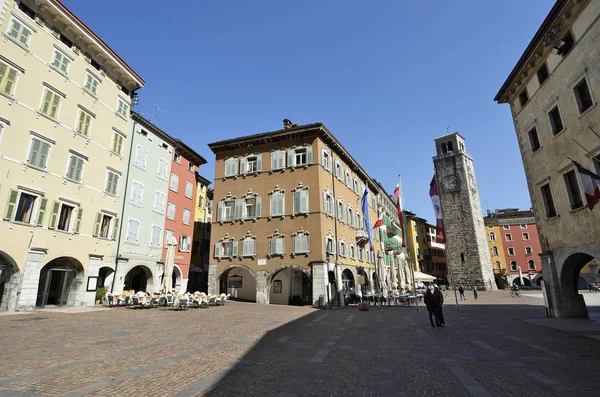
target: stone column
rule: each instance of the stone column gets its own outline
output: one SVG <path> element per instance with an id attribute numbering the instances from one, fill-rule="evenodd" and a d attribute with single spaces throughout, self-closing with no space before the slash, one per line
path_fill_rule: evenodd
<path id="1" fill-rule="evenodd" d="M 312 264 L 312 287 L 313 307 L 319 307 L 319 300 L 320 296 L 324 296 L 324 301 L 326 304 L 327 300 L 328 277 L 327 263 L 323 262 Z"/>
<path id="2" fill-rule="evenodd" d="M 24 311 L 30 310 L 34 310 L 36 305 L 42 260 L 48 250 L 41 248 L 30 248 L 27 254 L 25 266 L 24 267 L 22 273 L 20 286 L 17 292 L 17 298 L 16 309 Z"/>
<path id="3" fill-rule="evenodd" d="M 336 292 L 338 296 L 338 301 L 340 306 L 344 306 L 345 305 L 345 301 L 343 289 L 342 276 L 342 270 L 340 265 L 335 266 L 336 286 L 337 290 Z"/>
<path id="4" fill-rule="evenodd" d="M 123 292 L 124 286 L 124 280 L 127 273 L 129 265 L 128 264 L 129 260 L 126 258 L 119 258 L 117 264 L 117 269 L 114 275 L 114 285 L 112 293 L 117 294 Z"/>
<path id="5" fill-rule="evenodd" d="M 265 304 L 269 304 L 269 300 L 270 296 L 269 291 L 269 273 L 266 271 L 258 271 L 256 274 L 256 303 Z"/>
<path id="6" fill-rule="evenodd" d="M 87 272 L 80 272 L 73 282 L 70 294 L 76 294 L 73 298 L 73 306 L 89 306 L 95 304 L 96 291 L 87 292 L 87 287 L 88 277 L 98 277 L 100 268 L 102 264 L 103 255 L 101 256 L 90 254 L 87 268 Z M 75 282 L 78 278 L 81 283 L 77 289 Z M 70 295 L 68 300 L 71 300 Z"/>
<path id="7" fill-rule="evenodd" d="M 2 297 L 2 302 L 0 306 L 0 311 L 14 311 L 16 307 L 17 301 L 17 295 L 21 281 L 22 272 L 17 268 L 11 266 L 4 269 L 7 273 L 4 286 L 4 294 Z"/>
<path id="8" fill-rule="evenodd" d="M 210 295 L 216 295 L 218 292 L 219 281 L 217 278 L 217 265 L 215 264 L 209 264 L 208 267 L 208 289 L 207 293 Z"/>

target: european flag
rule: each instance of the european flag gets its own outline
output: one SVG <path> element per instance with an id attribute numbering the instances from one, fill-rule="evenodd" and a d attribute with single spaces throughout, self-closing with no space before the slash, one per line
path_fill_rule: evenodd
<path id="1" fill-rule="evenodd" d="M 368 188 L 366 185 L 363 194 L 362 201 L 361 205 L 365 224 L 369 240 L 371 250 L 374 250 L 373 241 L 372 243 L 371 227 L 369 213 L 369 198 L 368 200 L 369 193 Z"/>

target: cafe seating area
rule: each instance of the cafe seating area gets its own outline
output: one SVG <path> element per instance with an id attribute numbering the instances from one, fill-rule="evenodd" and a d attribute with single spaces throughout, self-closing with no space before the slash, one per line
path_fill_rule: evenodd
<path id="1" fill-rule="evenodd" d="M 351 295 L 350 298 L 350 304 L 355 303 L 368 303 L 369 307 L 372 303 L 374 305 L 378 303 L 389 306 L 409 306 L 414 305 L 416 301 L 422 302 L 424 294 L 418 292 L 415 294 L 409 293 L 384 296 L 379 296 L 370 294 L 366 294 L 361 296 Z"/>
<path id="2" fill-rule="evenodd" d="M 208 295 L 202 292 L 187 293 L 179 293 L 176 291 L 170 291 L 164 294 L 156 292 L 152 294 L 140 291 L 129 290 L 116 294 L 107 293 L 102 303 L 105 307 L 124 307 L 132 309 L 146 309 L 159 308 L 177 310 L 183 310 L 195 308 L 208 308 L 212 306 L 221 306 L 226 304 L 230 299 L 230 294 Z"/>

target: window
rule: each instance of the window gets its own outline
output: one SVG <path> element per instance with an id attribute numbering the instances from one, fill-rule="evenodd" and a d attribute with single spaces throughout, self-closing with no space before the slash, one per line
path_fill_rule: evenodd
<path id="1" fill-rule="evenodd" d="M 508 225 L 503 225 L 503 230 L 510 230 L 510 226 Z"/>
<path id="2" fill-rule="evenodd" d="M 528 227 L 528 225 L 526 224 L 520 224 L 520 228 L 523 229 L 527 229 Z"/>
<path id="3" fill-rule="evenodd" d="M 173 161 L 178 164 L 182 163 L 181 162 L 181 156 L 179 152 L 175 151 L 173 157 Z"/>
<path id="4" fill-rule="evenodd" d="M 185 196 L 187 198 L 192 199 L 193 193 L 193 185 L 190 181 L 186 181 L 186 185 Z"/>
<path id="5" fill-rule="evenodd" d="M 93 236 L 96 237 L 108 239 L 112 238 L 115 239 L 116 237 L 116 222 L 114 216 L 99 212 L 101 213 L 97 214 L 93 232 Z"/>
<path id="6" fill-rule="evenodd" d="M 151 239 L 151 245 L 150 243 L 151 248 L 155 248 L 156 249 L 161 248 L 161 244 L 162 228 L 159 226 L 154 225 L 152 226 Z"/>
<path id="7" fill-rule="evenodd" d="M 505 234 L 505 237 L 506 241 L 512 241 L 512 235 L 510 233 L 506 233 L 508 234 Z"/>
<path id="8" fill-rule="evenodd" d="M 157 175 L 159 179 L 167 180 L 168 172 L 168 164 L 167 160 L 160 158 L 162 159 L 159 159 Z"/>
<path id="9" fill-rule="evenodd" d="M 47 198 L 42 198 L 38 200 L 39 196 L 21 191 L 10 189 L 8 202 L 6 206 L 6 211 L 4 219 L 19 222 L 31 224 L 36 222 L 38 226 L 42 226 L 47 203 Z M 37 210 L 37 222 L 35 215 L 34 215 Z"/>
<path id="10" fill-rule="evenodd" d="M 336 160 L 335 163 L 335 175 L 338 180 L 342 180 L 342 168 L 340 162 Z"/>
<path id="11" fill-rule="evenodd" d="M 0 62 L 0 92 L 12 96 L 16 82 L 17 77 L 18 75 L 16 70 L 4 63 Z"/>
<path id="12" fill-rule="evenodd" d="M 251 156 L 240 159 L 240 173 L 241 175 L 245 174 L 254 173 L 262 171 L 262 158 L 261 154 L 256 156 Z"/>
<path id="13" fill-rule="evenodd" d="M 511 271 L 518 271 L 518 266 L 516 262 L 517 261 L 511 261 L 510 263 L 511 267 Z"/>
<path id="14" fill-rule="evenodd" d="M 251 238 L 247 238 L 243 240 L 242 241 L 242 256 L 246 257 L 247 256 L 255 256 L 256 254 L 256 243 L 255 239 Z"/>
<path id="15" fill-rule="evenodd" d="M 157 191 L 155 192 L 154 211 L 163 214 L 165 210 L 165 201 L 166 197 L 164 193 Z"/>
<path id="16" fill-rule="evenodd" d="M 222 201 L 218 202 L 217 221 L 234 221 L 234 207 L 235 203 L 232 199 L 227 201 Z"/>
<path id="17" fill-rule="evenodd" d="M 364 252 L 362 248 L 360 247 L 358 247 L 358 260 L 360 261 L 364 261 Z"/>
<path id="18" fill-rule="evenodd" d="M 171 237 L 173 237 L 174 234 L 173 231 L 169 230 L 165 230 L 165 236 L 164 243 L 164 247 L 167 248 L 167 245 Z"/>
<path id="19" fill-rule="evenodd" d="M 358 195 L 360 195 L 359 184 L 358 180 L 355 177 L 354 180 L 354 192 Z"/>
<path id="20" fill-rule="evenodd" d="M 191 172 L 195 172 L 194 164 L 192 162 L 188 162 L 188 170 Z"/>
<path id="21" fill-rule="evenodd" d="M 570 209 L 572 210 L 580 208 L 584 206 L 584 204 L 581 195 L 576 173 L 574 169 L 563 175 L 564 180 L 566 189 L 570 204 Z"/>
<path id="22" fill-rule="evenodd" d="M 85 89 L 94 96 L 98 96 L 98 87 L 100 82 L 99 81 L 96 77 L 89 73 L 87 73 L 86 76 L 85 84 L 84 85 L 84 89 Z M 126 106 L 127 106 L 123 101 L 119 99 L 119 108 L 118 113 L 119 113 L 125 117 L 127 116 L 127 110 L 121 108 L 121 103 L 122 103 Z M 123 111 L 124 113 L 121 112 Z"/>
<path id="23" fill-rule="evenodd" d="M 571 32 L 568 32 L 557 44 L 553 49 L 553 53 L 554 52 L 559 55 L 564 57 L 568 54 L 575 44 Z"/>
<path id="24" fill-rule="evenodd" d="M 536 265 L 534 261 L 533 260 L 529 260 L 528 263 L 528 270 L 536 270 Z"/>
<path id="25" fill-rule="evenodd" d="M 104 192 L 115 196 L 117 195 L 117 191 L 118 183 L 120 175 L 112 171 L 108 171 L 107 173 L 107 177 L 105 189 Z"/>
<path id="26" fill-rule="evenodd" d="M 351 176 L 349 171 L 347 170 L 346 169 L 345 176 L 345 183 L 347 187 L 352 188 Z"/>
<path id="27" fill-rule="evenodd" d="M 527 255 L 533 255 L 533 252 L 532 247 L 527 247 L 525 248 L 526 254 Z"/>
<path id="28" fill-rule="evenodd" d="M 332 237 L 326 237 L 325 243 L 326 253 L 333 254 L 335 254 L 335 245 L 334 241 Z"/>
<path id="29" fill-rule="evenodd" d="M 346 243 L 342 240 L 340 240 L 339 243 L 339 255 L 343 257 L 345 257 L 347 256 L 346 247 Z"/>
<path id="30" fill-rule="evenodd" d="M 278 150 L 271 153 L 271 169 L 273 170 L 284 169 L 285 167 L 285 152 L 281 150 Z"/>
<path id="31" fill-rule="evenodd" d="M 548 113 L 552 134 L 555 135 L 562 131 L 564 128 L 560 113 L 558 106 L 559 105 L 555 105 Z"/>
<path id="32" fill-rule="evenodd" d="M 61 73 L 67 76 L 69 68 L 71 60 L 69 57 L 68 57 L 63 53 L 62 52 L 55 49 L 53 55 L 53 60 L 51 64 L 52 67 Z"/>
<path id="33" fill-rule="evenodd" d="M 530 240 L 529 233 L 522 233 L 522 236 L 523 240 Z"/>
<path id="34" fill-rule="evenodd" d="M 243 213 L 242 215 L 243 219 L 255 219 L 260 217 L 261 197 L 253 197 L 242 200 L 243 204 Z"/>
<path id="35" fill-rule="evenodd" d="M 189 209 L 184 209 L 183 216 L 183 224 L 188 225 L 190 224 L 190 221 L 191 213 Z"/>
<path id="36" fill-rule="evenodd" d="M 350 255 L 349 255 L 352 260 L 356 259 L 356 250 L 354 245 L 350 245 Z"/>
<path id="37" fill-rule="evenodd" d="M 342 201 L 338 200 L 337 205 L 337 217 L 339 221 L 344 222 L 345 222 L 345 217 L 346 217 L 344 204 L 343 203 Z"/>
<path id="38" fill-rule="evenodd" d="M 177 192 L 178 190 L 179 177 L 177 174 L 173 173 L 171 175 L 170 186 L 170 190 Z"/>
<path id="39" fill-rule="evenodd" d="M 178 247 L 179 252 L 190 252 L 190 249 L 191 241 L 190 237 L 184 234 L 182 234 L 179 239 L 179 249 Z"/>
<path id="40" fill-rule="evenodd" d="M 122 151 L 124 136 L 114 131 L 113 136 L 113 141 L 111 151 L 117 155 L 121 155 Z"/>
<path id="41" fill-rule="evenodd" d="M 547 66 L 545 62 L 544 62 L 539 69 L 538 68 L 537 75 L 538 81 L 540 85 L 548 78 L 549 74 Z"/>
<path id="42" fill-rule="evenodd" d="M 549 184 L 546 184 L 540 187 L 545 210 L 546 212 L 546 217 L 550 218 L 557 216 L 557 214 L 552 194 L 551 189 Z"/>
<path id="43" fill-rule="evenodd" d="M 167 208 L 167 218 L 171 220 L 174 220 L 176 215 L 176 204 L 174 203 L 169 202 Z"/>
<path id="44" fill-rule="evenodd" d="M 143 186 L 141 183 L 137 182 L 134 181 L 132 184 L 132 188 L 130 200 L 131 204 L 135 205 L 140 206 L 142 205 L 143 197 Z"/>
<path id="45" fill-rule="evenodd" d="M 512 247 L 508 247 L 508 255 L 510 256 L 514 256 L 515 254 L 514 248 Z"/>
<path id="46" fill-rule="evenodd" d="M 497 256 L 499 255 L 498 248 L 495 246 L 493 246 L 492 249 L 492 256 Z"/>
<path id="47" fill-rule="evenodd" d="M 136 149 L 136 155 L 134 163 L 134 165 L 142 169 L 146 169 L 147 159 L 147 149 L 142 146 L 138 145 Z"/>
<path id="48" fill-rule="evenodd" d="M 307 154 L 305 149 L 297 149 L 295 152 L 295 157 L 294 162 L 296 166 L 306 165 L 307 163 Z"/>
<path id="49" fill-rule="evenodd" d="M 123 99 L 119 98 L 118 97 L 117 112 L 121 117 L 127 118 L 129 113 L 129 106 Z"/>
<path id="50" fill-rule="evenodd" d="M 63 203 L 56 201 L 53 206 L 52 213 L 51 223 L 50 228 L 55 228 L 59 230 L 66 231 L 68 232 L 72 230 L 75 222 L 74 214 L 75 208 L 74 206 Z M 82 213 L 80 208 L 78 212 L 78 220 L 80 223 L 81 216 L 79 213 Z M 78 226 L 76 231 L 78 233 Z"/>
<path id="51" fill-rule="evenodd" d="M 269 254 L 272 255 L 283 255 L 284 253 L 284 237 L 280 236 L 274 236 L 269 238 Z"/>
<path id="52" fill-rule="evenodd" d="M 541 148 L 541 146 L 538 135 L 536 127 L 533 127 L 528 133 L 531 149 L 532 152 L 535 152 Z"/>
<path id="53" fill-rule="evenodd" d="M 223 241 L 225 242 L 215 244 L 215 257 L 219 258 L 223 257 L 227 258 L 229 257 L 233 257 L 237 256 L 238 251 L 237 246 L 237 241 Z"/>
<path id="54" fill-rule="evenodd" d="M 229 177 L 237 175 L 237 159 L 233 158 L 232 158 L 225 160 L 225 177 Z"/>
<path id="55" fill-rule="evenodd" d="M 11 23 L 7 33 L 7 36 L 12 39 L 20 45 L 25 48 L 29 48 L 29 44 L 32 36 L 32 32 L 25 24 L 13 17 L 11 19 Z"/>
<path id="56" fill-rule="evenodd" d="M 29 155 L 27 161 L 29 165 L 42 169 L 45 169 L 47 165 L 47 162 L 50 149 L 50 144 L 36 137 L 32 137 L 31 139 Z"/>
<path id="57" fill-rule="evenodd" d="M 79 110 L 78 122 L 77 123 L 76 127 L 76 131 L 85 136 L 89 136 L 92 116 L 88 113 L 82 110 Z"/>
<path id="58" fill-rule="evenodd" d="M 579 113 L 580 114 L 584 113 L 588 109 L 593 105 L 593 100 L 587 82 L 586 78 L 584 78 L 579 82 L 577 83 L 573 89 Z"/>
<path id="59" fill-rule="evenodd" d="M 310 251 L 309 240 L 309 235 L 307 234 L 299 234 L 294 237 L 294 253 L 307 253 Z"/>
<path id="60" fill-rule="evenodd" d="M 58 118 L 59 109 L 62 97 L 57 93 L 49 89 L 45 89 L 44 91 L 42 104 L 41 105 L 40 112 L 45 115 L 54 119 Z"/>
<path id="61" fill-rule="evenodd" d="M 333 216 L 334 212 L 333 196 L 328 192 L 324 192 L 323 195 L 323 212 L 328 215 Z"/>
<path id="62" fill-rule="evenodd" d="M 524 89 L 519 95 L 519 100 L 521 107 L 525 106 L 529 99 L 527 89 Z"/>
<path id="63" fill-rule="evenodd" d="M 294 192 L 294 202 L 293 200 L 294 206 L 294 214 L 303 214 L 308 213 L 308 190 L 298 190 Z"/>
<path id="64" fill-rule="evenodd" d="M 282 193 L 273 193 L 271 196 L 270 209 L 271 207 L 270 215 L 273 216 L 283 216 L 284 214 L 284 194 Z"/>
<path id="65" fill-rule="evenodd" d="M 357 211 L 356 216 L 356 222 L 355 227 L 358 229 L 364 229 L 365 227 L 364 223 L 363 223 L 361 214 Z"/>
<path id="66" fill-rule="evenodd" d="M 331 172 L 332 168 L 332 164 L 331 157 L 330 153 L 325 149 L 322 149 L 321 156 L 321 164 L 324 168 L 330 172 Z"/>
<path id="67" fill-rule="evenodd" d="M 312 146 L 297 148 L 288 151 L 288 162 L 287 166 L 289 167 L 304 166 L 312 163 Z"/>
<path id="68" fill-rule="evenodd" d="M 348 208 L 348 213 L 347 222 L 350 227 L 354 227 L 353 223 L 354 221 L 354 213 L 351 207 Z"/>
<path id="69" fill-rule="evenodd" d="M 594 169 L 596 174 L 600 174 L 600 153 L 597 153 L 592 159 L 593 171 Z"/>
<path id="70" fill-rule="evenodd" d="M 492 241 L 496 241 L 495 233 L 493 232 L 489 232 L 489 240 Z M 417 241 L 418 243 L 418 240 Z"/>

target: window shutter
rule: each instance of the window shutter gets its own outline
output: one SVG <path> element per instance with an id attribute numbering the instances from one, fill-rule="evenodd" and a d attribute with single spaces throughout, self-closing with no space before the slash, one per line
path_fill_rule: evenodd
<path id="1" fill-rule="evenodd" d="M 313 150 L 312 146 L 308 146 L 306 150 L 307 156 L 307 164 L 312 164 L 313 160 Z"/>
<path id="2" fill-rule="evenodd" d="M 50 116 L 53 118 L 55 118 L 57 117 L 58 109 L 60 102 L 60 98 L 58 94 L 54 94 L 53 96 L 51 112 Z"/>
<path id="3" fill-rule="evenodd" d="M 281 253 L 280 254 L 284 253 L 284 238 L 282 237 L 280 237 L 276 239 L 276 241 L 277 253 Z"/>
<path id="4" fill-rule="evenodd" d="M 260 218 L 261 217 L 262 199 L 260 196 L 257 196 L 256 199 L 256 209 L 255 214 L 256 212 L 256 218 Z"/>
<path id="5" fill-rule="evenodd" d="M 272 254 L 274 254 L 276 249 L 276 241 L 275 243 L 276 238 L 274 237 L 273 237 L 269 239 L 269 252 Z"/>
<path id="6" fill-rule="evenodd" d="M 304 190 L 302 191 L 301 192 L 301 203 L 300 209 L 302 213 L 308 213 L 308 191 Z"/>
<path id="7" fill-rule="evenodd" d="M 222 243 L 216 243 L 214 249 L 214 256 L 215 258 L 219 258 L 222 256 L 223 246 L 222 248 Z"/>
<path id="8" fill-rule="evenodd" d="M 280 152 L 271 152 L 271 170 L 274 170 L 278 168 L 277 164 L 278 160 L 278 153 Z"/>
<path id="9" fill-rule="evenodd" d="M 113 220 L 114 225 L 113 225 L 112 240 L 116 240 L 117 238 L 118 233 L 119 219 L 115 217 Z"/>
<path id="10" fill-rule="evenodd" d="M 223 209 L 224 203 L 223 201 L 219 201 L 217 205 L 217 221 L 221 222 L 223 217 L 223 213 L 224 207 Z"/>
<path id="11" fill-rule="evenodd" d="M 249 239 L 250 254 L 252 255 L 256 255 L 256 240 L 252 239 L 250 241 Z"/>
<path id="12" fill-rule="evenodd" d="M 44 99 L 42 105 L 41 112 L 45 114 L 49 114 L 52 98 L 52 92 L 48 90 L 46 90 L 44 97 Z"/>
<path id="13" fill-rule="evenodd" d="M 40 201 L 40 205 L 38 211 L 38 215 L 36 225 L 42 227 L 45 214 L 48 199 L 46 198 L 41 198 Z"/>
<path id="14" fill-rule="evenodd" d="M 80 206 L 77 211 L 77 216 L 74 229 L 74 233 L 78 234 L 80 231 L 81 224 L 82 218 L 82 209 Z"/>
<path id="15" fill-rule="evenodd" d="M 95 221 L 93 232 L 93 237 L 98 237 L 100 230 L 101 223 L 102 219 L 102 213 L 97 213 L 97 215 Z"/>
<path id="16" fill-rule="evenodd" d="M 343 244 L 340 240 L 339 245 L 339 252 L 340 256 L 344 256 Z"/>
<path id="17" fill-rule="evenodd" d="M 238 243 L 237 241 L 233 241 L 232 244 L 232 255 L 233 257 L 238 256 Z"/>
<path id="18" fill-rule="evenodd" d="M 16 70 L 9 68 L 8 73 L 8 75 L 5 81 L 5 83 L 4 92 L 9 95 L 11 95 L 13 90 L 14 85 L 16 80 L 17 74 Z"/>
<path id="19" fill-rule="evenodd" d="M 321 164 L 323 167 L 323 168 L 327 169 L 326 158 L 326 152 L 327 151 L 323 150 L 321 152 Z"/>
<path id="20" fill-rule="evenodd" d="M 295 193 L 294 191 L 293 204 L 293 213 L 295 214 L 299 213 L 301 205 L 300 204 L 300 191 L 296 191 Z"/>
<path id="21" fill-rule="evenodd" d="M 12 220 L 16 206 L 17 201 L 19 193 L 19 191 L 17 190 L 10 189 L 9 192 L 9 198 L 6 207 L 4 220 Z"/>
<path id="22" fill-rule="evenodd" d="M 295 165 L 295 150 L 288 150 L 288 155 L 287 166 L 290 167 L 294 167 Z"/>
<path id="23" fill-rule="evenodd" d="M 262 171 L 262 154 L 258 154 L 260 155 L 257 155 L 257 171 L 260 172 Z"/>
<path id="24" fill-rule="evenodd" d="M 332 254 L 336 254 L 337 246 L 337 245 L 336 241 L 332 239 Z"/>
<path id="25" fill-rule="evenodd" d="M 325 251 L 327 254 L 328 250 L 328 240 L 329 240 L 326 236 L 325 239 Z"/>
<path id="26" fill-rule="evenodd" d="M 60 202 L 58 201 L 54 201 L 53 204 L 52 211 L 48 228 L 51 229 L 55 229 L 57 225 L 59 212 L 60 206 Z"/>
<path id="27" fill-rule="evenodd" d="M 328 212 L 327 200 L 327 193 L 325 192 L 323 192 L 323 211 L 326 215 L 329 211 Z"/>
<path id="28" fill-rule="evenodd" d="M 239 174 L 242 175 L 246 173 L 246 167 L 247 162 L 246 158 L 242 158 L 241 157 L 240 162 Z"/>
<path id="29" fill-rule="evenodd" d="M 235 221 L 236 220 L 242 219 L 243 215 L 244 203 L 246 202 L 242 199 L 237 199 L 239 200 L 235 200 L 234 217 Z"/>

